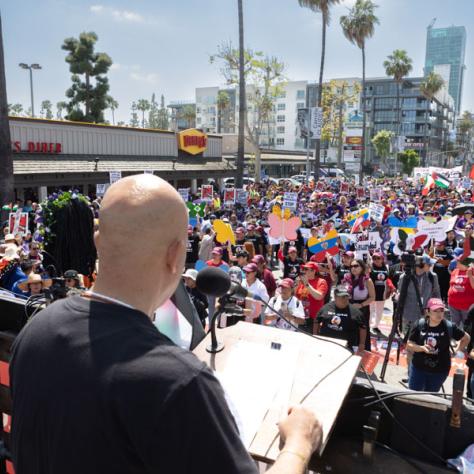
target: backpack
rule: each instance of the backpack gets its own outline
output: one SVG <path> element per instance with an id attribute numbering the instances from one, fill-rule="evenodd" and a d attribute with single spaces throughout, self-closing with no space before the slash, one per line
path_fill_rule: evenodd
<path id="1" fill-rule="evenodd" d="M 451 321 L 444 319 L 444 321 L 446 324 L 447 329 L 449 338 L 449 347 L 453 354 L 454 354 L 454 350 L 451 345 L 451 341 L 453 337 L 453 324 Z M 420 318 L 418 322 L 418 326 L 421 332 L 422 331 L 427 330 L 428 326 L 426 318 Z"/>

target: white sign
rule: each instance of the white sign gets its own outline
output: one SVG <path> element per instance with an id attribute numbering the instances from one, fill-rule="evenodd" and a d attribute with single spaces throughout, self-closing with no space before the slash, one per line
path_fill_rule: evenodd
<path id="1" fill-rule="evenodd" d="M 285 192 L 284 195 L 283 204 L 283 208 L 287 208 L 291 209 L 295 211 L 297 209 L 298 193 L 294 192 Z"/>
<path id="2" fill-rule="evenodd" d="M 445 240 L 446 238 L 446 232 L 451 229 L 452 229 L 457 218 L 457 215 L 452 218 L 440 221 L 435 223 L 431 223 L 425 220 L 420 220 L 418 223 L 418 234 L 427 234 L 430 239 L 434 239 L 438 241 Z"/>
<path id="3" fill-rule="evenodd" d="M 109 186 L 108 182 L 103 184 L 96 184 L 96 195 L 99 196 L 103 196 Z"/>
<path id="4" fill-rule="evenodd" d="M 456 177 L 462 176 L 462 166 L 458 166 L 453 168 L 447 169 L 449 168 L 431 167 L 415 167 L 413 171 L 413 176 L 417 181 L 421 178 L 425 178 L 427 174 L 430 175 L 434 172 L 442 175 L 449 179 Z"/>
<path id="5" fill-rule="evenodd" d="M 381 188 L 371 188 L 370 191 L 370 201 L 375 202 L 376 202 L 380 201 L 382 193 L 382 192 Z"/>
<path id="6" fill-rule="evenodd" d="M 152 170 L 144 170 L 144 174 L 152 174 L 153 176 L 154 172 L 153 170 Z"/>
<path id="7" fill-rule="evenodd" d="M 381 223 L 384 215 L 385 209 L 383 205 L 376 204 L 371 202 L 369 205 L 369 217 L 375 221 L 379 223 Z"/>
<path id="8" fill-rule="evenodd" d="M 188 202 L 189 198 L 189 188 L 180 188 L 179 187 L 178 192 L 181 196 L 184 202 Z"/>
<path id="9" fill-rule="evenodd" d="M 373 251 L 374 250 L 381 250 L 381 246 L 383 241 L 381 237 L 380 236 L 379 232 L 369 232 L 369 249 Z"/>
<path id="10" fill-rule="evenodd" d="M 323 113 L 322 108 L 318 107 L 313 107 L 309 110 L 311 111 L 310 116 L 310 136 L 314 139 L 321 139 L 321 133 L 323 122 Z"/>
<path id="11" fill-rule="evenodd" d="M 110 184 L 112 184 L 121 179 L 122 178 L 122 174 L 121 171 L 110 171 L 109 174 Z"/>

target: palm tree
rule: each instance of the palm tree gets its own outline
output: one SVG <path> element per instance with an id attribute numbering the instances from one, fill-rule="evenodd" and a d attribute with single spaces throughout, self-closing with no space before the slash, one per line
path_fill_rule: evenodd
<path id="1" fill-rule="evenodd" d="M 13 162 L 11 147 L 11 142 L 9 121 L 8 114 L 8 103 L 7 99 L 4 61 L 3 40 L 2 35 L 1 16 L 0 19 L 0 154 L 2 161 L 0 168 L 0 207 L 14 200 L 14 185 Z M 7 217 L 3 214 L 2 221 Z"/>
<path id="2" fill-rule="evenodd" d="M 115 124 L 115 118 L 114 113 L 116 109 L 117 109 L 119 105 L 117 101 L 112 97 L 111 96 L 107 96 L 106 100 L 107 102 L 107 107 L 111 109 L 112 117 L 112 122 L 114 126 Z"/>
<path id="3" fill-rule="evenodd" d="M 145 112 L 149 110 L 150 108 L 150 103 L 148 100 L 144 99 L 138 99 L 136 108 L 142 112 L 142 128 L 145 128 Z"/>
<path id="4" fill-rule="evenodd" d="M 420 85 L 420 91 L 426 99 L 426 111 L 425 115 L 424 136 L 424 152 L 422 164 L 423 167 L 426 166 L 429 146 L 428 145 L 429 140 L 427 138 L 428 125 L 430 112 L 430 106 L 431 102 L 434 97 L 442 88 L 444 84 L 444 81 L 441 76 L 434 72 L 430 72 L 424 79 Z"/>
<path id="5" fill-rule="evenodd" d="M 224 111 L 226 111 L 230 104 L 230 99 L 229 94 L 225 91 L 219 91 L 218 94 L 217 98 L 218 118 L 218 122 L 217 133 L 221 133 L 222 131 L 222 118 Z"/>
<path id="6" fill-rule="evenodd" d="M 375 25 L 379 23 L 379 19 L 375 16 L 374 11 L 377 6 L 370 0 L 357 0 L 356 4 L 352 8 L 347 16 L 341 16 L 340 21 L 345 37 L 352 43 L 356 45 L 361 49 L 362 55 L 362 100 L 363 128 L 363 144 L 360 161 L 360 182 L 362 183 L 365 162 L 366 142 L 366 89 L 365 85 L 366 65 L 365 48 L 366 40 L 374 35 Z"/>
<path id="7" fill-rule="evenodd" d="M 245 76 L 244 53 L 244 36 L 243 13 L 243 0 L 237 0 L 238 6 L 239 41 L 239 116 L 238 139 L 238 147 L 236 163 L 236 175 L 235 184 L 237 188 L 242 188 L 243 182 L 244 161 L 245 147 L 245 131 L 246 109 L 246 97 Z"/>
<path id="8" fill-rule="evenodd" d="M 323 78 L 325 58 L 326 38 L 326 30 L 330 20 L 330 10 L 331 6 L 338 4 L 341 0 L 298 0 L 300 6 L 308 8 L 314 12 L 322 14 L 322 30 L 321 53 L 320 71 L 319 75 L 317 107 L 321 107 L 322 99 Z M 319 177 L 320 165 L 320 153 L 321 139 L 316 139 L 316 164 L 315 162 L 316 169 L 316 176 Z"/>
<path id="9" fill-rule="evenodd" d="M 64 101 L 60 101 L 56 103 L 56 106 L 57 112 L 56 116 L 58 120 L 62 120 L 62 114 L 63 110 L 66 110 L 68 104 Z"/>
<path id="10" fill-rule="evenodd" d="M 397 85 L 397 126 L 396 135 L 397 143 L 400 135 L 401 121 L 400 89 L 403 79 L 412 71 L 412 59 L 408 57 L 406 50 L 396 50 L 384 61 L 383 65 L 386 71 L 387 76 L 393 77 Z M 397 159 L 395 158 L 395 173 L 397 173 Z M 396 153 L 394 157 L 397 157 Z"/>
<path id="11" fill-rule="evenodd" d="M 181 118 L 183 118 L 186 122 L 187 128 L 191 128 L 193 127 L 195 123 L 196 113 L 195 108 L 194 106 L 189 104 L 184 106 L 181 111 Z"/>

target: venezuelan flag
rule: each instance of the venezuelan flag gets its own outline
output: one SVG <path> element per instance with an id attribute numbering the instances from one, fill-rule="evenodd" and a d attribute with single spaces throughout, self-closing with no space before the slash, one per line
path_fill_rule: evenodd
<path id="1" fill-rule="evenodd" d="M 339 250 L 337 241 L 339 236 L 338 232 L 336 230 L 332 230 L 320 238 L 310 237 L 308 240 L 308 247 L 310 251 L 314 254 L 317 262 L 323 262 L 326 258 L 326 252 L 333 256 L 337 254 Z"/>
<path id="2" fill-rule="evenodd" d="M 346 220 L 351 228 L 359 217 L 362 217 L 362 224 L 361 222 L 362 227 L 364 227 L 370 223 L 369 213 L 369 209 L 365 208 L 354 212 L 347 215 Z"/>

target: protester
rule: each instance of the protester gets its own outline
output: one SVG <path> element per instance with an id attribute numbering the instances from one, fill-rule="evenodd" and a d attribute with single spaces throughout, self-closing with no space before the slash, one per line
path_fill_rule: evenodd
<path id="1" fill-rule="evenodd" d="M 66 271 L 63 276 L 65 280 L 65 286 L 68 288 L 72 288 L 76 289 L 81 290 L 85 289 L 83 283 L 81 282 L 81 278 L 79 274 L 76 270 L 71 269 Z"/>
<path id="2" fill-rule="evenodd" d="M 419 391 L 438 392 L 448 376 L 451 365 L 450 343 L 452 338 L 459 342 L 454 352 L 456 353 L 464 350 L 470 340 L 469 335 L 450 322 L 445 320 L 445 306 L 442 300 L 438 298 L 431 298 L 427 304 L 426 320 L 424 317 L 415 322 L 409 335 L 408 348 L 413 354 L 409 374 L 409 389 Z"/>
<path id="3" fill-rule="evenodd" d="M 195 264 L 199 258 L 200 237 L 196 230 L 192 225 L 188 225 L 188 236 L 186 256 L 186 260 L 185 264 L 186 268 L 194 268 Z"/>
<path id="4" fill-rule="evenodd" d="M 451 316 L 453 323 L 462 327 L 467 317 L 467 314 L 474 301 L 474 266 L 471 264 L 468 266 L 462 263 L 463 261 L 463 254 L 455 257 L 456 265 L 455 269 L 451 272 L 447 299 Z"/>
<path id="5" fill-rule="evenodd" d="M 269 298 L 267 290 L 264 284 L 257 278 L 258 266 L 254 263 L 250 263 L 242 269 L 245 275 L 245 279 L 242 284 L 242 286 L 253 294 L 261 298 L 263 301 L 268 302 Z"/>
<path id="6" fill-rule="evenodd" d="M 303 259 L 297 256 L 297 248 L 293 246 L 288 248 L 288 255 L 284 257 L 283 266 L 284 264 L 283 274 L 283 278 L 290 278 L 295 281 L 300 274 L 301 265 L 304 263 Z"/>
<path id="7" fill-rule="evenodd" d="M 275 279 L 272 271 L 267 268 L 266 263 L 265 257 L 261 255 L 255 255 L 253 259 L 252 258 L 252 263 L 256 263 L 258 270 L 257 277 L 263 282 L 267 290 L 268 295 L 271 299 L 275 295 L 275 291 L 277 287 Z"/>
<path id="8" fill-rule="evenodd" d="M 315 334 L 345 340 L 350 348 L 356 347 L 361 353 L 365 347 L 366 334 L 368 329 L 364 322 L 362 312 L 353 305 L 349 303 L 350 299 L 350 294 L 347 286 L 339 285 L 334 289 L 334 300 L 324 305 L 319 312 L 316 319 L 315 330 Z"/>
<path id="9" fill-rule="evenodd" d="M 282 279 L 278 284 L 278 288 L 280 289 L 280 293 L 270 298 L 269 305 L 265 311 L 265 324 L 269 323 L 273 326 L 283 329 L 295 331 L 298 325 L 305 325 L 305 314 L 302 303 L 293 295 L 294 281 L 290 278 Z M 277 313 L 280 313 L 284 316 L 282 317 Z"/>
<path id="10" fill-rule="evenodd" d="M 387 283 L 389 271 L 384 261 L 384 255 L 380 252 L 375 252 L 372 256 L 372 265 L 370 269 L 370 277 L 374 285 L 375 293 L 375 300 L 371 302 L 370 307 L 371 322 L 370 326 L 371 334 L 376 336 L 380 336 L 381 332 L 378 326 L 379 326 L 383 315 L 386 296 Z"/>
<path id="11" fill-rule="evenodd" d="M 206 323 L 207 314 L 206 310 L 208 306 L 208 302 L 206 296 L 199 291 L 196 286 L 196 279 L 198 274 L 197 270 L 193 269 L 187 269 L 185 273 L 182 275 L 185 287 L 189 295 L 199 317 L 204 328 Z"/>
<path id="12" fill-rule="evenodd" d="M 430 252 L 430 256 L 434 258 L 436 261 L 433 268 L 434 273 L 438 276 L 438 283 L 439 281 L 441 299 L 446 302 L 447 301 L 450 278 L 448 267 L 450 263 L 453 258 L 452 254 L 452 250 L 449 250 L 446 246 L 446 240 L 436 241 L 435 248 Z"/>
<path id="13" fill-rule="evenodd" d="M 31 272 L 27 279 L 22 281 L 18 283 L 18 288 L 23 292 L 25 296 L 32 296 L 41 294 L 45 288 L 49 288 L 52 283 L 51 279 L 42 279 L 40 275 Z"/>
<path id="14" fill-rule="evenodd" d="M 215 234 L 211 227 L 209 226 L 204 230 L 204 234 L 200 243 L 199 252 L 198 254 L 199 260 L 206 262 L 212 258 L 212 251 L 214 247 L 214 238 Z"/>

